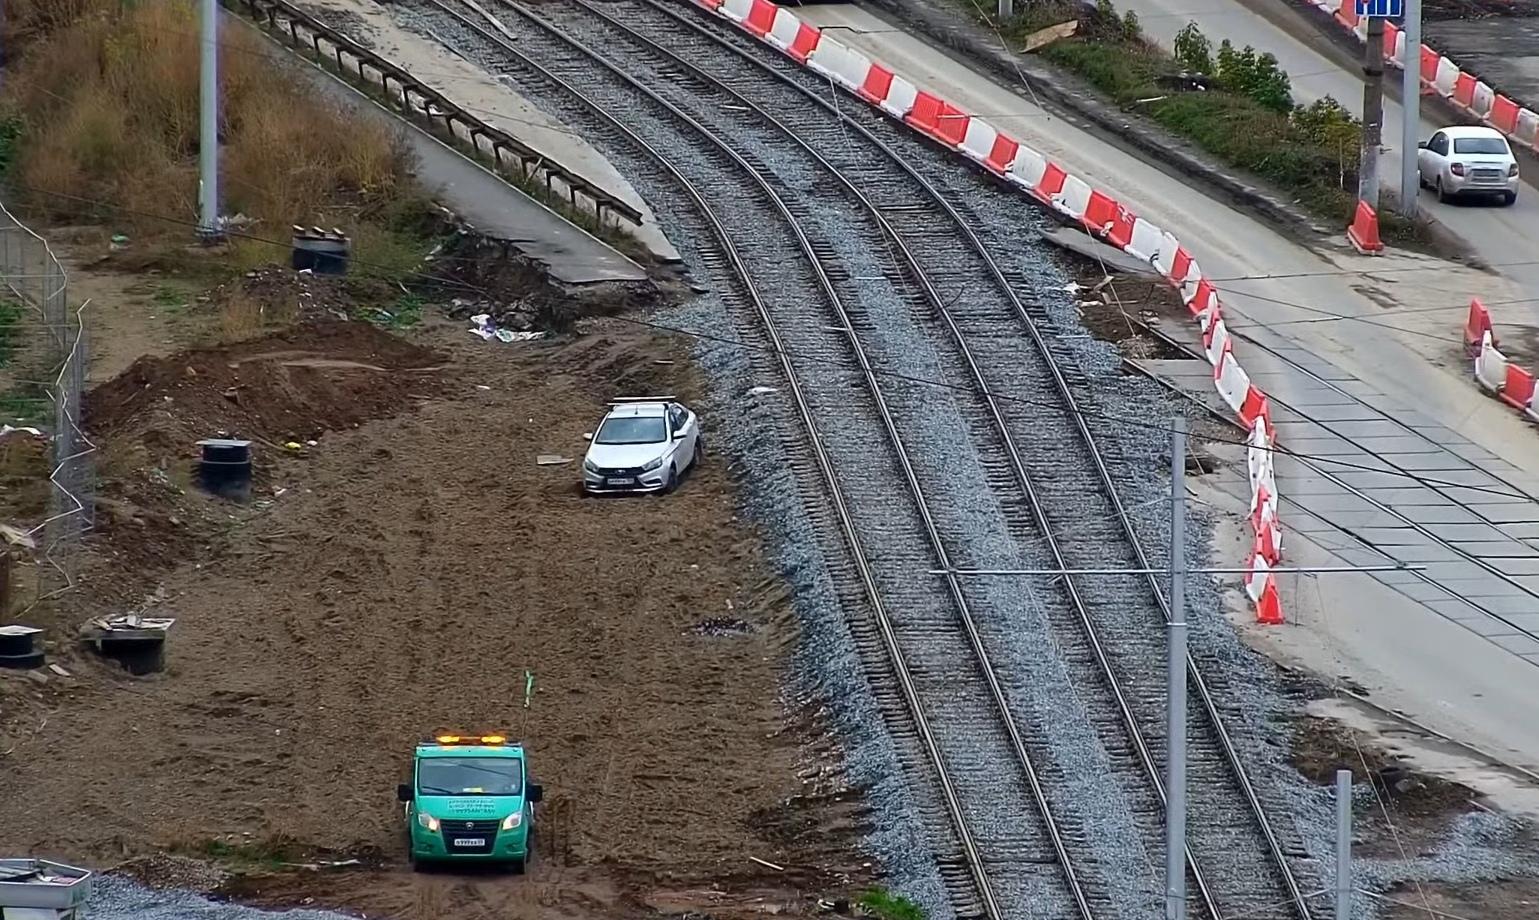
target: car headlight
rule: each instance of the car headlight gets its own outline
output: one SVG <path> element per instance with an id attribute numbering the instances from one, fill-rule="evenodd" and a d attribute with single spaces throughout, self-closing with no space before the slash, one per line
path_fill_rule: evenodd
<path id="1" fill-rule="evenodd" d="M 1508 175 L 1509 178 L 1516 178 L 1519 174 L 1519 170 L 1517 164 L 1514 163 L 1509 166 Z"/>
<path id="2" fill-rule="evenodd" d="M 590 460 L 585 458 L 583 461 L 582 466 L 585 471 L 591 473 L 599 473 L 599 468 Z"/>
<path id="3" fill-rule="evenodd" d="M 664 458 L 661 456 L 647 462 L 643 467 L 643 471 L 652 471 L 658 469 L 662 464 Z"/>
<path id="4" fill-rule="evenodd" d="M 438 832 L 441 823 L 433 816 L 423 811 L 417 812 L 417 820 L 419 825 L 433 832 Z"/>
<path id="5" fill-rule="evenodd" d="M 516 829 L 521 825 L 522 815 L 522 811 L 516 811 L 506 817 L 501 824 L 501 829 L 506 831 Z"/>

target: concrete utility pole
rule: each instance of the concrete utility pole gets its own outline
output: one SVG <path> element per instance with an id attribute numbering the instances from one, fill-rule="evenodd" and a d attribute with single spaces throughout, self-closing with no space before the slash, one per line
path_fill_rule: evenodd
<path id="1" fill-rule="evenodd" d="M 1013 0 L 998 0 L 998 19 L 1003 20 L 1013 17 Z"/>
<path id="2" fill-rule="evenodd" d="M 218 28 L 219 0 L 201 0 L 200 111 L 200 218 L 198 231 L 200 238 L 207 241 L 220 239 L 218 173 Z"/>
<path id="3" fill-rule="evenodd" d="M 1352 774 L 1350 770 L 1337 770 L 1336 779 L 1336 797 L 1337 829 L 1336 853 L 1335 902 L 1334 920 L 1350 920 L 1351 893 L 1352 889 L 1351 870 Z"/>
<path id="4" fill-rule="evenodd" d="M 1378 210 L 1380 185 L 1378 164 L 1382 137 L 1383 109 L 1383 77 L 1384 63 L 1383 46 L 1384 18 L 1370 15 L 1368 21 L 1363 71 L 1366 78 L 1363 111 L 1363 137 L 1361 154 L 1359 198 Z"/>
<path id="5" fill-rule="evenodd" d="M 1186 758 L 1186 683 L 1187 629 L 1184 592 L 1186 562 L 1184 533 L 1186 418 L 1176 415 L 1172 426 L 1170 588 L 1169 654 L 1168 667 L 1168 733 L 1166 833 L 1166 920 L 1185 920 Z"/>
<path id="6" fill-rule="evenodd" d="M 1420 64 L 1422 0 L 1406 0 L 1404 15 L 1404 45 L 1402 87 L 1401 213 L 1412 219 L 1417 215 L 1417 200 L 1420 186 L 1418 179 L 1418 147 L 1420 127 Z"/>

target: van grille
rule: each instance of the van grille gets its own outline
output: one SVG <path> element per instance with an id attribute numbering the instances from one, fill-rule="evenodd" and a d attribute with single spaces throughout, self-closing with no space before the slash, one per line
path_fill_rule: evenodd
<path id="1" fill-rule="evenodd" d="M 444 840 L 446 850 L 450 853 L 481 854 L 490 853 L 493 849 L 500 824 L 500 820 L 474 820 L 442 819 L 439 826 Z M 478 846 L 464 846 L 457 842 L 462 839 L 479 839 L 484 842 Z"/>

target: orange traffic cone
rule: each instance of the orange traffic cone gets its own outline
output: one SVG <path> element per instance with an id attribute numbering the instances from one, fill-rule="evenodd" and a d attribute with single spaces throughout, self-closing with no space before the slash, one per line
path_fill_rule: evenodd
<path id="1" fill-rule="evenodd" d="M 1269 577 L 1260 599 L 1257 604 L 1257 623 L 1264 625 L 1284 625 L 1284 620 L 1274 579 Z"/>

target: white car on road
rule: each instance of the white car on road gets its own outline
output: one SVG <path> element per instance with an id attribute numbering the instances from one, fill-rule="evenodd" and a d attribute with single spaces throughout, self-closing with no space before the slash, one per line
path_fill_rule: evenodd
<path id="1" fill-rule="evenodd" d="M 683 474 L 698 462 L 703 452 L 698 416 L 670 397 L 620 399 L 614 402 L 598 428 L 588 436 L 590 444 L 583 462 L 583 485 L 588 493 L 643 492 L 671 492 Z"/>
<path id="2" fill-rule="evenodd" d="M 1429 141 L 1419 144 L 1417 160 L 1420 185 L 1435 189 L 1440 202 L 1462 195 L 1495 195 L 1508 206 L 1515 202 L 1518 193 L 1519 171 L 1516 159 L 1504 136 L 1493 128 L 1460 126 L 1445 128 L 1436 132 Z"/>

